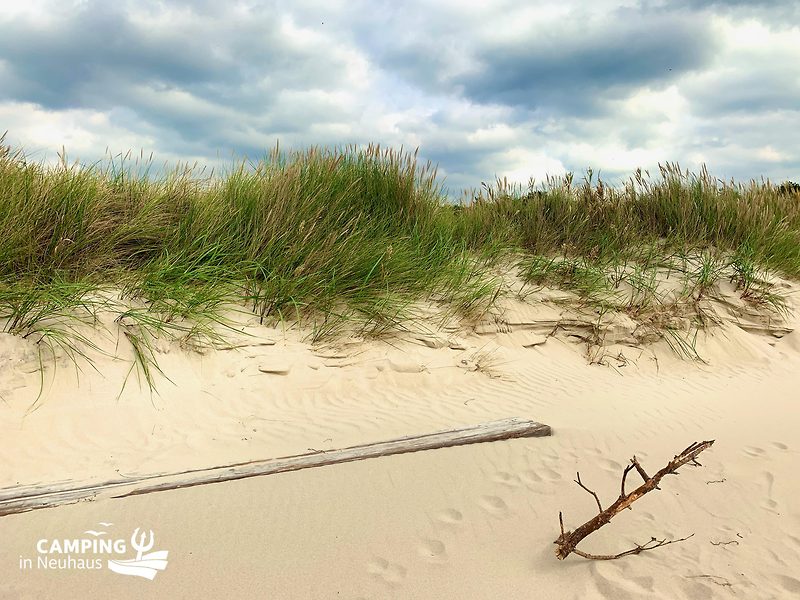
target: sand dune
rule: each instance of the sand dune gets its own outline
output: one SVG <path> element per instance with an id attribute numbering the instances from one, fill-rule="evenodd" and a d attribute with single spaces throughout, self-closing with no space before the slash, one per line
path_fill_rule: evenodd
<path id="1" fill-rule="evenodd" d="M 0 518 L 0 596 L 8 598 L 152 597 L 387 598 L 784 598 L 800 596 L 800 485 L 797 480 L 800 370 L 797 311 L 785 319 L 750 311 L 733 297 L 712 307 L 720 322 L 699 334 L 694 348 L 702 361 L 677 356 L 666 341 L 647 341 L 637 323 L 623 315 L 591 316 L 552 301 L 557 292 L 545 290 L 532 300 L 508 299 L 479 323 L 439 325 L 382 340 L 343 339 L 335 344 L 311 345 L 303 330 L 240 322 L 242 334 L 224 347 L 197 353 L 163 340 L 158 359 L 164 374 L 153 397 L 132 378 L 119 393 L 131 359 L 120 342 L 116 359 L 98 358 L 96 372 L 84 364 L 80 374 L 64 360 L 45 369 L 43 394 L 34 405 L 40 386 L 34 342 L 0 334 L 0 357 L 12 366 L 0 375 L 0 488 L 70 480 L 83 481 L 181 470 L 346 446 L 515 416 L 551 424 L 553 437 L 482 444 L 385 458 L 131 498 L 84 503 Z M 577 470 L 607 505 L 618 495 L 620 473 L 633 453 L 653 472 L 693 440 L 717 439 L 697 468 L 688 467 L 584 542 L 586 552 L 618 552 L 650 538 L 695 536 L 684 542 L 616 561 L 555 560 L 559 509 L 573 528 L 595 514 L 594 500 L 572 482 Z M 112 522 L 124 532 L 143 526 L 156 532 L 159 547 L 170 551 L 170 565 L 151 582 L 108 573 L 20 571 L 19 557 L 33 554 L 39 538 L 69 538 L 102 522 Z M 114 348 L 115 340 L 98 338 L 98 343 Z"/>

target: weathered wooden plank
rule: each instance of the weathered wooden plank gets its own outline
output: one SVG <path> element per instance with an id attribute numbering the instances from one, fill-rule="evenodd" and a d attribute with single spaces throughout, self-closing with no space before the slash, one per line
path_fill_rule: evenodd
<path id="1" fill-rule="evenodd" d="M 93 483 L 63 482 L 56 484 L 17 487 L 0 489 L 0 516 L 104 497 L 122 497 L 220 482 L 393 455 L 454 446 L 524 437 L 537 437 L 551 435 L 551 427 L 533 421 L 511 418 L 463 428 L 422 435 L 410 436 L 387 441 L 331 450 L 174 473 L 166 473 Z"/>

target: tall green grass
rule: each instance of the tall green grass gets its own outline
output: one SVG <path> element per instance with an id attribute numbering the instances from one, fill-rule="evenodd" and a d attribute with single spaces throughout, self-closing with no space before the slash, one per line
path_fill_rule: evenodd
<path id="1" fill-rule="evenodd" d="M 120 316 L 138 321 L 139 330 L 130 330 L 138 353 L 148 355 L 147 332 L 177 331 L 191 321 L 190 332 L 209 335 L 227 302 L 243 303 L 263 319 L 306 319 L 314 325 L 314 338 L 335 334 L 343 323 L 355 323 L 372 333 L 405 326 L 418 300 L 434 300 L 456 313 L 480 313 L 495 300 L 499 288 L 494 269 L 500 262 L 519 261 L 523 275 L 532 281 L 554 280 L 590 297 L 618 284 L 612 272 L 627 273 L 620 265 L 639 264 L 634 286 L 646 287 L 648 270 L 672 257 L 693 252 L 727 255 L 752 299 L 763 293 L 756 280 L 766 268 L 793 277 L 800 277 L 800 192 L 791 184 L 720 182 L 703 170 L 698 176 L 681 170 L 676 164 L 663 165 L 656 179 L 639 171 L 621 188 L 612 188 L 588 175 L 577 185 L 572 174 L 547 180 L 540 189 L 522 189 L 501 181 L 486 187 L 466 205 L 453 206 L 446 198 L 434 167 L 419 163 L 415 153 L 380 148 L 312 149 L 287 154 L 276 149 L 256 164 L 243 161 L 213 177 L 183 165 L 159 177 L 150 176 L 148 162 L 118 158 L 86 167 L 63 160 L 55 167 L 28 161 L 23 151 L 4 146 L 0 141 L 0 330 L 27 336 L 36 331 L 63 345 L 51 322 L 90 312 L 93 290 L 114 285 L 125 297 L 145 304 L 139 312 L 121 311 Z M 702 288 L 711 273 L 699 270 L 696 279 Z"/>
<path id="2" fill-rule="evenodd" d="M 14 289 L 22 284 L 43 290 L 59 281 L 120 285 L 130 297 L 144 299 L 157 311 L 178 312 L 186 319 L 210 314 L 227 298 L 245 300 L 262 318 L 306 316 L 313 313 L 337 314 L 375 327 L 398 322 L 404 307 L 419 299 L 434 299 L 463 312 L 480 309 L 496 288 L 484 265 L 456 231 L 438 217 L 444 210 L 441 188 L 430 165 L 419 167 L 415 155 L 371 146 L 365 149 L 328 150 L 316 149 L 285 155 L 277 151 L 255 165 L 242 162 L 218 178 L 201 178 L 183 166 L 161 178 L 149 178 L 140 165 L 119 163 L 83 167 L 62 162 L 54 168 L 28 162 L 22 153 L 5 147 L 0 155 L 0 229 L 0 315 L 16 330 L 22 309 L 13 304 Z"/>
<path id="3" fill-rule="evenodd" d="M 636 257 L 643 249 L 659 243 L 665 252 L 714 248 L 719 251 L 736 252 L 744 248 L 753 260 L 764 266 L 794 277 L 800 276 L 800 186 L 788 182 L 776 187 L 767 181 L 741 184 L 716 180 L 703 168 L 699 175 L 684 171 L 676 164 L 660 165 L 660 178 L 653 179 L 639 171 L 620 189 L 608 187 L 601 181 L 594 181 L 591 170 L 580 185 L 573 185 L 574 175 L 550 179 L 539 189 L 523 190 L 504 181 L 483 190 L 460 216 L 467 222 L 460 224 L 466 238 L 476 248 L 499 231 L 510 242 L 534 254 L 560 253 L 565 256 L 617 261 L 622 257 Z"/>

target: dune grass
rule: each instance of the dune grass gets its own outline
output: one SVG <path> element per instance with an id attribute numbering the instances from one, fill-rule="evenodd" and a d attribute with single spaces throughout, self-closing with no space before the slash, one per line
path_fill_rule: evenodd
<path id="1" fill-rule="evenodd" d="M 10 291 L 12 281 L 43 287 L 60 280 L 89 283 L 121 283 L 130 295 L 191 317 L 219 304 L 222 298 L 238 295 L 263 317 L 343 309 L 366 315 L 372 320 L 391 319 L 403 302 L 432 295 L 467 311 L 491 292 L 491 284 L 463 241 L 436 219 L 441 196 L 434 173 L 418 169 L 414 156 L 373 147 L 362 151 L 311 150 L 286 157 L 276 153 L 256 166 L 243 163 L 217 179 L 196 179 L 190 169 L 180 169 L 157 181 L 135 173 L 135 165 L 82 168 L 65 164 L 52 169 L 25 162 L 24 157 L 7 149 L 0 159 L 0 225 L 7 234 L 0 240 L 0 277 Z"/>
<path id="2" fill-rule="evenodd" d="M 660 166 L 660 178 L 654 179 L 638 170 L 622 189 L 609 188 L 601 181 L 593 182 L 591 170 L 580 185 L 573 185 L 573 175 L 550 179 L 538 190 L 523 190 L 502 181 L 480 193 L 464 215 L 470 223 L 464 227 L 474 246 L 479 247 L 489 232 L 495 233 L 499 228 L 492 223 L 503 222 L 501 228 L 516 244 L 535 255 L 558 252 L 565 256 L 617 261 L 622 257 L 632 257 L 658 243 L 665 252 L 712 248 L 725 252 L 743 251 L 761 265 L 794 277 L 800 275 L 800 189 L 789 182 L 774 187 L 769 181 L 740 184 L 714 179 L 704 168 L 699 175 L 684 171 L 675 163 Z"/>
<path id="3" fill-rule="evenodd" d="M 29 162 L 22 151 L 3 146 L 0 141 L 0 331 L 39 338 L 74 352 L 81 340 L 53 323 L 88 317 L 97 307 L 97 290 L 113 287 L 143 308 L 119 310 L 119 319 L 142 361 L 145 378 L 151 383 L 153 357 L 147 341 L 164 331 L 211 335 L 227 302 L 245 305 L 263 320 L 299 319 L 311 324 L 315 340 L 336 334 L 343 324 L 358 323 L 366 334 L 405 327 L 416 301 L 436 301 L 452 313 L 479 314 L 493 303 L 501 287 L 493 269 L 499 264 L 514 260 L 527 281 L 567 286 L 600 306 L 611 306 L 608 295 L 624 281 L 637 290 L 629 308 L 652 302 L 654 268 L 673 268 L 681 260 L 695 297 L 732 270 L 745 296 L 755 301 L 780 303 L 764 281 L 767 269 L 791 277 L 800 277 L 800 191 L 792 184 L 718 182 L 704 170 L 696 176 L 675 165 L 662 165 L 658 179 L 638 171 L 622 189 L 613 189 L 587 175 L 582 184 L 574 184 L 572 175 L 548 179 L 540 189 L 523 189 L 501 181 L 483 188 L 466 206 L 449 204 L 433 166 L 418 164 L 416 154 L 377 147 L 273 152 L 256 164 L 242 161 L 216 177 L 183 165 L 160 177 L 149 176 L 148 164 L 122 158 L 86 167 L 65 161 L 53 167 Z"/>

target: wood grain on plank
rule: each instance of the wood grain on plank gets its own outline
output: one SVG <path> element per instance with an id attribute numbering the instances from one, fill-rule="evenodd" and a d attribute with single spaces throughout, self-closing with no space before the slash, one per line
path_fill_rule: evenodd
<path id="1" fill-rule="evenodd" d="M 30 486 L 22 486 L 0 489 L 0 516 L 104 497 L 122 497 L 253 477 L 366 459 L 454 446 L 524 437 L 538 437 L 551 435 L 551 427 L 533 421 L 511 418 L 462 428 L 337 449 L 173 473 L 164 473 L 91 483 L 69 482 Z"/>

